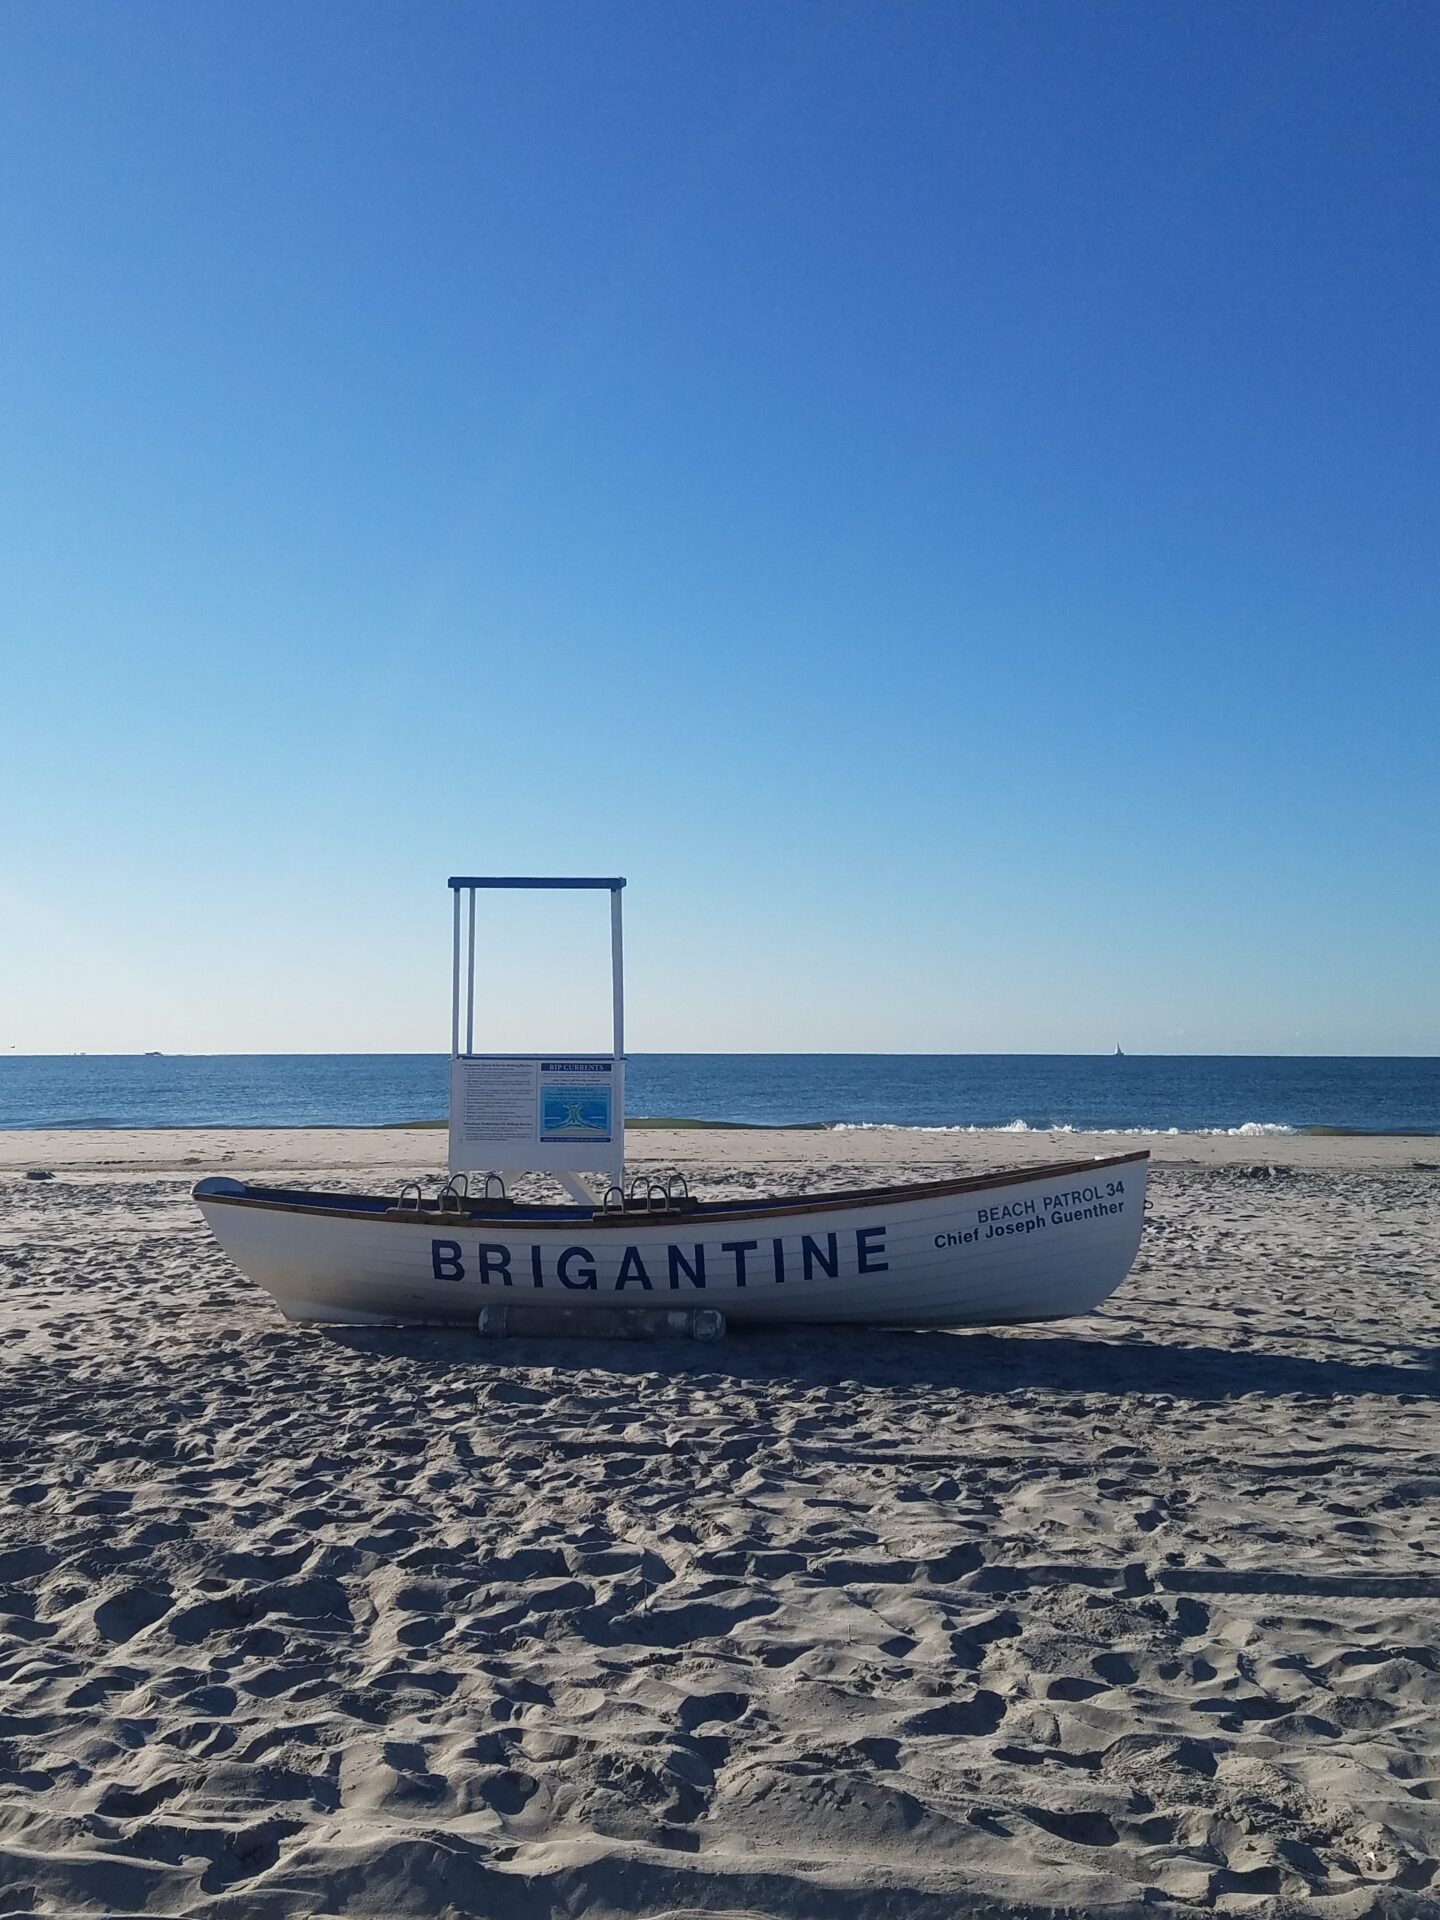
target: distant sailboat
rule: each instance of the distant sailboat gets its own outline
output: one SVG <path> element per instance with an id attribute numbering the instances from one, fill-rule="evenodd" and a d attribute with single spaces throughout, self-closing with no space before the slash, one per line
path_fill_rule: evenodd
<path id="1" fill-rule="evenodd" d="M 1117 1044 L 1115 1048 L 1113 1057 L 1117 1058 L 1121 1058 L 1125 1057 L 1122 1048 Z"/>

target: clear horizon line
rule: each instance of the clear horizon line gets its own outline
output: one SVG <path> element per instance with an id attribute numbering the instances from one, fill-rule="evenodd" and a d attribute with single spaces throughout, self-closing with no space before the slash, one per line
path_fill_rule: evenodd
<path id="1" fill-rule="evenodd" d="M 1097 1059 L 1158 1060 L 1193 1059 L 1222 1060 L 1381 1060 L 1440 1061 L 1440 1053 L 1383 1052 L 1379 1053 L 1308 1051 L 1288 1053 L 1248 1049 L 1237 1052 L 1190 1050 L 1180 1052 L 1084 1050 L 1058 1051 L 1019 1048 L 999 1049 L 723 1049 L 628 1049 L 623 1058 L 920 1059 Z M 40 1060 L 245 1059 L 297 1059 L 371 1058 L 448 1060 L 451 1056 L 446 1049 L 329 1049 L 321 1051 L 234 1049 L 203 1051 L 187 1049 L 130 1051 L 72 1050 L 23 1053 L 13 1048 L 0 1052 L 0 1063 Z M 535 1058 L 581 1050 L 558 1046 L 522 1050 L 491 1049 L 474 1057 Z"/>

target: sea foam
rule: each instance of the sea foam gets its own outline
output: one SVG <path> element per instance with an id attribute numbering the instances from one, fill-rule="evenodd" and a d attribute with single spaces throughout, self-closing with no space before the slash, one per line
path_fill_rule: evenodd
<path id="1" fill-rule="evenodd" d="M 838 1132 L 879 1130 L 912 1132 L 924 1134 L 1039 1133 L 1051 1135 L 1084 1134 L 1100 1137 L 1121 1136 L 1176 1137 L 1184 1132 L 1201 1137 L 1257 1137 L 1292 1135 L 1298 1130 L 1291 1124 L 1276 1122 L 1248 1121 L 1237 1126 L 1202 1127 L 1183 1130 L 1177 1127 L 1089 1127 L 1066 1123 L 1035 1125 L 1022 1119 L 1006 1122 L 942 1125 L 879 1121 L 829 1123 L 828 1130 Z"/>

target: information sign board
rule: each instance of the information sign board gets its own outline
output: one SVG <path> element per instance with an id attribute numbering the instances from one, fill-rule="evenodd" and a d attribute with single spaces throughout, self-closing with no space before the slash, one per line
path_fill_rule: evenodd
<path id="1" fill-rule="evenodd" d="M 449 1161 L 452 1171 L 529 1170 L 623 1174 L 623 1058 L 588 1055 L 519 1057 L 459 1055 L 452 1060 Z"/>

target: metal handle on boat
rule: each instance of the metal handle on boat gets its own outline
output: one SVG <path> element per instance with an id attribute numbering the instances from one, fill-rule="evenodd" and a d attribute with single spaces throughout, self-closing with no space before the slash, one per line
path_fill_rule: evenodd
<path id="1" fill-rule="evenodd" d="M 624 1213 L 626 1203 L 624 1191 L 620 1186 L 612 1184 L 606 1188 L 602 1200 L 601 1207 L 602 1213 Z"/>
<path id="2" fill-rule="evenodd" d="M 687 1201 L 691 1198 L 686 1177 L 677 1170 L 669 1174 L 665 1182 L 667 1193 L 673 1202 Z"/>
<path id="3" fill-rule="evenodd" d="M 463 1214 L 466 1192 L 457 1185 L 457 1177 L 452 1177 L 446 1181 L 437 1194 L 436 1207 L 441 1214 L 452 1214 L 457 1215 Z M 465 1176 L 461 1174 L 458 1179 L 464 1180 Z"/>
<path id="4" fill-rule="evenodd" d="M 482 1196 L 483 1200 L 488 1202 L 494 1199 L 504 1201 L 507 1196 L 503 1176 L 498 1173 L 491 1172 L 485 1175 Z M 499 1192 L 492 1194 L 491 1188 L 492 1181 L 496 1186 Z"/>
<path id="5" fill-rule="evenodd" d="M 396 1203 L 396 1210 L 410 1209 L 419 1212 L 423 1206 L 423 1192 L 419 1182 L 413 1181 L 404 1184 L 400 1190 Z"/>

